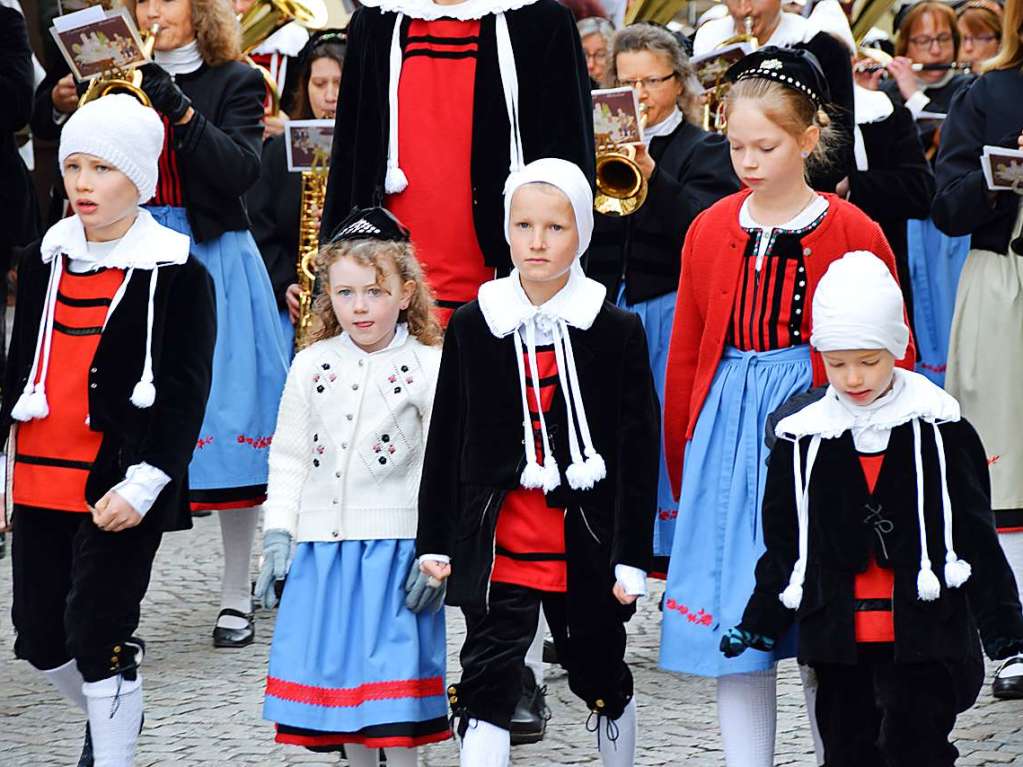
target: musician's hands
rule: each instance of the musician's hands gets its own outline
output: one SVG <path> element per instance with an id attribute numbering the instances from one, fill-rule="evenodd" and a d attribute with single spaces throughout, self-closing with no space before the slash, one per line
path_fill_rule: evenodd
<path id="1" fill-rule="evenodd" d="M 635 157 L 635 161 L 639 167 L 645 179 L 649 181 L 656 167 L 656 163 L 650 155 L 646 145 L 641 143 L 635 145 L 636 149 Z"/>
<path id="2" fill-rule="evenodd" d="M 888 72 L 895 81 L 904 100 L 908 101 L 917 91 L 921 90 L 916 74 L 912 69 L 912 60 L 903 56 L 895 57 L 887 67 Z"/>
<path id="3" fill-rule="evenodd" d="M 51 98 L 55 109 L 59 112 L 66 114 L 72 113 L 77 109 L 79 97 L 77 91 L 73 75 L 69 74 L 60 79 L 55 85 L 51 92 Z"/>
<path id="4" fill-rule="evenodd" d="M 111 490 L 98 501 L 94 507 L 89 507 L 95 525 L 102 530 L 109 532 L 117 532 L 134 527 L 141 523 L 143 517 L 123 498 L 117 493 Z"/>
<path id="5" fill-rule="evenodd" d="M 301 288 L 297 283 L 288 286 L 285 295 L 285 300 L 290 320 L 293 325 L 297 325 L 300 313 L 300 300 Z"/>
<path id="6" fill-rule="evenodd" d="M 885 72 L 884 68 L 876 68 L 876 62 L 868 58 L 863 58 L 861 67 L 858 62 L 853 68 L 854 80 L 859 86 L 869 90 L 879 90 L 881 80 L 883 79 Z"/>
<path id="7" fill-rule="evenodd" d="M 264 117 L 264 141 L 275 136 L 280 135 L 284 132 L 285 124 L 290 118 L 285 112 L 279 111 L 277 115 L 266 114 Z"/>
<path id="8" fill-rule="evenodd" d="M 168 72 L 156 63 L 150 62 L 139 68 L 142 74 L 142 89 L 150 99 L 153 108 L 165 116 L 174 124 L 186 122 L 193 112 L 190 99 L 185 95 Z"/>

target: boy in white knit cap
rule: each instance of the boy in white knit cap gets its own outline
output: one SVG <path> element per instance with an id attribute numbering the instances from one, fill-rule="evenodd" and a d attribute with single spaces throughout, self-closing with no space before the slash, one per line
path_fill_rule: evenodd
<path id="1" fill-rule="evenodd" d="M 778 438 L 771 454 L 763 512 L 766 552 L 757 564 L 757 583 L 740 625 L 726 633 L 720 647 L 727 657 L 772 646 L 796 622 L 799 626 L 799 661 L 815 669 L 818 683 L 815 713 L 829 767 L 953 765 L 959 752 L 948 740 L 957 714 L 973 705 L 984 677 L 976 639 L 977 627 L 990 658 L 1002 659 L 1023 651 L 1023 622 L 1017 589 L 994 529 L 985 452 L 975 431 L 960 415 L 958 402 L 921 375 L 893 367 L 909 344 L 901 293 L 885 264 L 871 253 L 853 252 L 832 264 L 819 284 L 813 300 L 812 344 L 823 356 L 830 385 L 820 399 L 779 420 L 775 430 Z"/>
<path id="2" fill-rule="evenodd" d="M 83 106 L 66 122 L 58 155 L 73 215 L 56 223 L 24 257 L 19 270 L 17 302 L 0 419 L 0 428 L 8 435 L 0 530 L 13 527 L 13 622 L 16 630 L 15 655 L 31 664 L 89 718 L 80 766 L 130 767 L 142 721 L 142 641 L 133 635 L 162 533 L 191 527 L 187 493 L 187 467 L 198 436 L 209 389 L 215 328 L 214 298 L 209 273 L 189 256 L 189 239 L 156 223 L 139 204 L 153 196 L 165 130 L 157 114 L 128 95 L 109 95 Z"/>

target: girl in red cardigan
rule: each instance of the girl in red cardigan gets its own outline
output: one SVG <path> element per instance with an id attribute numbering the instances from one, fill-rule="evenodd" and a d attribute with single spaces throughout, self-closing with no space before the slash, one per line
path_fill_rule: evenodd
<path id="1" fill-rule="evenodd" d="M 807 172 L 826 160 L 832 132 L 824 110 L 829 88 L 817 60 L 805 50 L 767 47 L 741 60 L 727 74 L 734 83 L 726 103 L 727 131 L 734 171 L 749 189 L 725 198 L 701 214 L 690 227 L 682 253 L 682 269 L 666 375 L 664 424 L 666 459 L 680 510 L 666 586 L 660 663 L 666 669 L 718 678 L 718 710 L 728 767 L 772 767 L 776 713 L 775 667 L 778 659 L 794 656 L 794 642 L 784 637 L 769 651 L 752 651 L 728 660 L 718 652 L 721 635 L 738 621 L 754 586 L 754 564 L 765 549 L 759 516 L 766 473 L 765 423 L 768 415 L 790 397 L 826 380 L 821 359 L 809 349 L 810 312 L 815 286 L 831 262 L 852 249 L 877 253 L 895 274 L 894 258 L 879 226 L 843 199 L 813 191 L 806 181 Z M 913 365 L 912 347 L 902 364 Z"/>

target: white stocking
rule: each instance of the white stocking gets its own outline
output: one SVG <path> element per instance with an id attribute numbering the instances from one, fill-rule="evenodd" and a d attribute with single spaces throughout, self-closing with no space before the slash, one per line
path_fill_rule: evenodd
<path id="1" fill-rule="evenodd" d="M 47 679 L 62 695 L 83 712 L 87 712 L 87 703 L 82 688 L 84 681 L 78 669 L 75 661 L 71 660 L 59 667 L 47 670 L 41 670 Z"/>
<path id="2" fill-rule="evenodd" d="M 250 588 L 250 573 L 253 544 L 261 510 L 260 506 L 223 510 L 218 513 L 222 536 L 224 556 L 224 569 L 221 598 L 221 609 L 230 608 L 247 614 L 252 611 Z M 223 616 L 216 623 L 223 628 L 236 629 L 245 628 L 245 620 L 232 616 Z"/>
<path id="3" fill-rule="evenodd" d="M 346 743 L 344 746 L 347 759 L 350 767 L 379 767 L 379 752 L 377 748 L 368 748 L 360 744 Z"/>
<path id="4" fill-rule="evenodd" d="M 87 707 L 94 754 L 94 767 L 133 767 L 135 750 L 142 720 L 143 703 L 142 677 L 140 673 L 136 680 L 130 681 L 117 676 L 90 683 L 83 683 L 83 691 L 87 700 Z"/>
<path id="5" fill-rule="evenodd" d="M 537 629 L 533 639 L 527 651 L 525 658 L 525 664 L 533 673 L 537 686 L 542 686 L 544 683 L 544 674 L 543 649 L 547 626 L 545 618 L 541 608 L 539 615 Z"/>
<path id="6" fill-rule="evenodd" d="M 776 667 L 767 670 L 727 675 L 718 678 L 717 698 L 719 722 L 727 767 L 772 767 L 773 763 L 776 725 Z"/>
<path id="7" fill-rule="evenodd" d="M 617 729 L 617 737 L 613 740 L 607 736 L 607 727 L 602 723 L 598 723 L 599 731 L 599 749 L 604 767 L 633 767 L 634 761 L 637 736 L 637 723 L 636 700 L 634 696 L 624 709 L 620 717 L 614 721 L 614 725 Z"/>
<path id="8" fill-rule="evenodd" d="M 418 752 L 417 748 L 407 748 L 389 747 L 384 749 L 387 757 L 387 763 L 388 767 L 416 767 L 418 763 Z"/>
<path id="9" fill-rule="evenodd" d="M 810 725 L 811 733 L 813 740 L 817 764 L 822 767 L 825 763 L 824 756 L 824 749 L 820 734 L 816 716 L 817 680 L 815 671 L 810 667 L 802 664 L 798 664 L 803 687 L 807 715 Z"/>
<path id="10" fill-rule="evenodd" d="M 460 757 L 460 767 L 508 767 L 510 756 L 510 731 L 477 719 L 470 719 L 466 732 L 461 744 Z"/>

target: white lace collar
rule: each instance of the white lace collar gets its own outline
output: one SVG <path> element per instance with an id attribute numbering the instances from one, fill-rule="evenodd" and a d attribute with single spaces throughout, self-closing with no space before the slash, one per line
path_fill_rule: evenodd
<path id="1" fill-rule="evenodd" d="M 537 1 L 535 0 L 465 0 L 455 5 L 441 5 L 429 0 L 363 0 L 362 4 L 369 7 L 376 7 L 385 12 L 397 12 L 414 19 L 431 20 L 446 18 L 458 20 L 475 20 L 491 14 L 496 14 L 519 9 Z"/>
<path id="2" fill-rule="evenodd" d="M 880 122 L 888 118 L 894 111 L 894 104 L 884 91 L 868 89 L 854 83 L 854 112 L 857 125 Z"/>
<path id="3" fill-rule="evenodd" d="M 158 223 L 146 209 L 139 207 L 135 221 L 118 243 L 97 261 L 96 252 L 90 253 L 83 224 L 77 215 L 67 217 L 59 221 L 48 230 L 41 243 L 41 258 L 44 263 L 49 263 L 58 254 L 63 254 L 77 262 L 95 262 L 93 268 L 150 269 L 163 265 L 184 263 L 188 258 L 190 247 L 190 238 Z"/>

